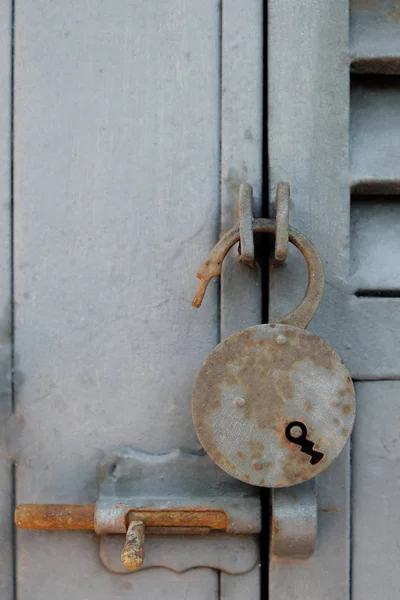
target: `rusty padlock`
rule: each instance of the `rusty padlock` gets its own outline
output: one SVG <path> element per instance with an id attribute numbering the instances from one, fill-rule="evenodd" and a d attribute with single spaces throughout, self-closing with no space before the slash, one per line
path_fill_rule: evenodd
<path id="1" fill-rule="evenodd" d="M 308 268 L 308 287 L 304 298 L 292 312 L 272 323 L 255 326 L 236 333 L 221 342 L 207 357 L 198 374 L 193 391 L 192 410 L 194 425 L 201 444 L 214 462 L 233 477 L 256 486 L 276 488 L 290 486 L 304 482 L 326 469 L 341 452 L 350 436 L 355 418 L 355 395 L 352 380 L 341 359 L 324 340 L 306 330 L 319 304 L 323 290 L 323 267 L 319 254 L 311 242 L 295 229 L 289 227 L 289 241 L 297 247 L 305 258 Z M 238 224 L 220 239 L 199 270 L 200 285 L 192 305 L 199 307 L 210 279 L 220 274 L 223 260 L 229 250 L 240 239 L 240 229 Z M 276 234 L 276 221 L 269 219 L 254 219 L 251 224 L 254 232 Z"/>

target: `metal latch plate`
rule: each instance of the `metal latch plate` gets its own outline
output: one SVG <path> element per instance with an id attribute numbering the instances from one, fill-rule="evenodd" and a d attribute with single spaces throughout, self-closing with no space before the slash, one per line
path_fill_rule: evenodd
<path id="1" fill-rule="evenodd" d="M 103 458 L 98 469 L 99 498 L 95 510 L 95 531 L 100 535 L 105 534 L 126 533 L 126 525 L 128 517 L 138 514 L 138 520 L 142 519 L 147 527 L 165 527 L 170 529 L 174 527 L 197 526 L 223 530 L 229 533 L 242 534 L 254 534 L 261 531 L 260 501 L 258 490 L 231 478 L 215 466 L 205 452 L 193 452 L 177 449 L 164 454 L 150 454 L 127 447 L 118 449 Z M 185 521 L 185 512 L 191 518 Z M 151 517 L 157 514 L 157 520 Z"/>

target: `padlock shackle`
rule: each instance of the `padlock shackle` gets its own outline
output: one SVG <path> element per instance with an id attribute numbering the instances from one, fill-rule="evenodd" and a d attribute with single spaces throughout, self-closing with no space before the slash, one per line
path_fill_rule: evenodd
<path id="1" fill-rule="evenodd" d="M 306 261 L 308 270 L 308 283 L 306 292 L 303 299 L 296 308 L 280 319 L 274 319 L 273 323 L 281 323 L 295 326 L 306 329 L 317 309 L 323 293 L 324 279 L 324 274 L 322 262 L 319 253 L 311 242 L 297 230 L 289 226 L 289 241 L 300 250 Z M 236 226 L 223 235 L 211 251 L 196 275 L 200 280 L 196 295 L 192 303 L 195 308 L 200 307 L 208 284 L 212 278 L 221 274 L 223 261 L 228 252 L 240 239 L 239 225 Z M 253 220 L 253 232 L 258 233 L 276 234 L 276 220 L 260 218 Z"/>

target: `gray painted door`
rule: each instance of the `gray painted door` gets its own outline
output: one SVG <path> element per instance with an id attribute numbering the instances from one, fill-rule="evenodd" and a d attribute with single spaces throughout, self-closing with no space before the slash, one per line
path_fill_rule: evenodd
<path id="1" fill-rule="evenodd" d="M 7 313 L 4 319 L 4 421 L 8 418 L 11 356 L 14 362 L 14 415 L 9 424 L 9 453 L 16 463 L 13 483 L 7 459 L 0 464 L 4 545 L 4 600 L 14 597 L 11 576 L 10 492 L 14 485 L 17 503 L 90 503 L 96 500 L 96 464 L 102 454 L 117 446 L 132 446 L 148 452 L 163 452 L 176 447 L 199 450 L 191 419 L 191 391 L 198 368 L 223 334 L 260 319 L 260 290 L 257 271 L 242 278 L 235 261 L 225 269 L 222 295 L 214 283 L 200 312 L 192 308 L 197 268 L 233 217 L 238 183 L 252 181 L 259 205 L 261 188 L 262 0 L 234 0 L 222 8 L 220 0 L 140 0 L 38 1 L 3 2 L 1 43 L 4 57 L 0 150 L 5 219 L 1 231 L 0 258 L 4 266 L 3 305 Z M 45 532 L 24 530 L 16 532 L 16 588 L 19 599 L 115 598 L 236 599 L 247 593 L 259 596 L 259 559 L 249 574 L 235 575 L 235 568 L 219 572 L 218 546 L 200 538 L 197 543 L 204 549 L 196 568 L 180 573 L 160 567 L 126 575 L 111 574 L 100 561 L 97 536 L 81 532 Z M 13 279 L 10 274 L 10 121 L 13 135 Z M 183 563 L 189 550 L 184 538 L 172 539 L 173 551 Z M 10 280 L 13 286 L 14 326 L 12 352 L 9 344 Z M 245 311 L 234 298 L 234 291 L 247 300 Z M 10 67 L 13 75 L 13 113 L 10 108 Z"/>
<path id="2" fill-rule="evenodd" d="M 0 597 L 5 600 L 94 599 L 235 599 L 260 597 L 260 564 L 242 576 L 217 569 L 219 548 L 200 538 L 199 567 L 180 573 L 162 567 L 124 576 L 109 572 L 99 560 L 99 540 L 91 533 L 13 531 L 11 515 L 15 502 L 83 503 L 96 501 L 96 465 L 101 454 L 123 444 L 158 453 L 178 446 L 199 449 L 190 414 L 191 387 L 200 364 L 219 339 L 262 320 L 260 271 L 239 266 L 235 249 L 227 259 L 220 284 L 213 282 L 200 312 L 191 308 L 197 268 L 220 234 L 233 224 L 238 184 L 248 181 L 255 187 L 256 214 L 262 211 L 263 0 L 119 0 L 70 0 L 5 0 L 0 7 L 0 191 L 1 412 L 3 451 L 0 461 Z M 291 223 L 309 237 L 321 252 L 326 272 L 325 298 L 310 328 L 339 351 L 356 382 L 358 414 L 353 439 L 338 461 L 318 479 L 319 541 L 313 558 L 303 563 L 269 559 L 269 600 L 331 600 L 393 598 L 398 596 L 399 523 L 397 501 L 399 466 L 397 401 L 400 391 L 399 211 L 400 93 L 400 4 L 396 1 L 372 0 L 269 0 L 263 14 L 268 28 L 268 94 L 265 100 L 269 162 L 263 166 L 271 200 L 278 181 L 290 181 L 292 193 Z M 269 281 L 269 319 L 289 311 L 303 293 L 305 272 L 300 258 L 292 251 L 284 267 L 271 267 Z M 177 560 L 191 549 L 181 537 L 170 542 Z"/>
<path id="3" fill-rule="evenodd" d="M 320 0 L 292 1 L 270 0 L 268 11 L 268 100 L 269 116 L 270 196 L 279 180 L 290 181 L 292 194 L 291 223 L 313 241 L 322 255 L 326 277 L 324 299 L 309 329 L 325 338 L 340 354 L 356 382 L 357 410 L 356 424 L 351 443 L 331 468 L 317 478 L 319 510 L 319 540 L 314 556 L 307 564 L 284 564 L 270 560 L 270 599 L 294 599 L 367 600 L 397 597 L 400 585 L 398 571 L 400 525 L 397 497 L 400 463 L 398 459 L 398 407 L 400 366 L 399 223 L 400 88 L 396 77 L 400 72 L 400 2 L 353 0 L 350 5 L 344 0 Z M 300 257 L 293 252 L 285 266 L 270 272 L 270 317 L 285 313 L 303 293 L 305 271 Z"/>

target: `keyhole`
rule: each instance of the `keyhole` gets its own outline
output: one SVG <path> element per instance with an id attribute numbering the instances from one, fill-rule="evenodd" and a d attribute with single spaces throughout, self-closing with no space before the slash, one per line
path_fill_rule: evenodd
<path id="1" fill-rule="evenodd" d="M 295 421 L 288 424 L 285 431 L 286 438 L 291 442 L 296 444 L 300 446 L 300 450 L 311 457 L 310 462 L 313 466 L 317 464 L 324 458 L 324 454 L 313 449 L 314 445 L 312 441 L 306 439 L 307 437 L 307 428 L 304 423 L 299 421 Z"/>

